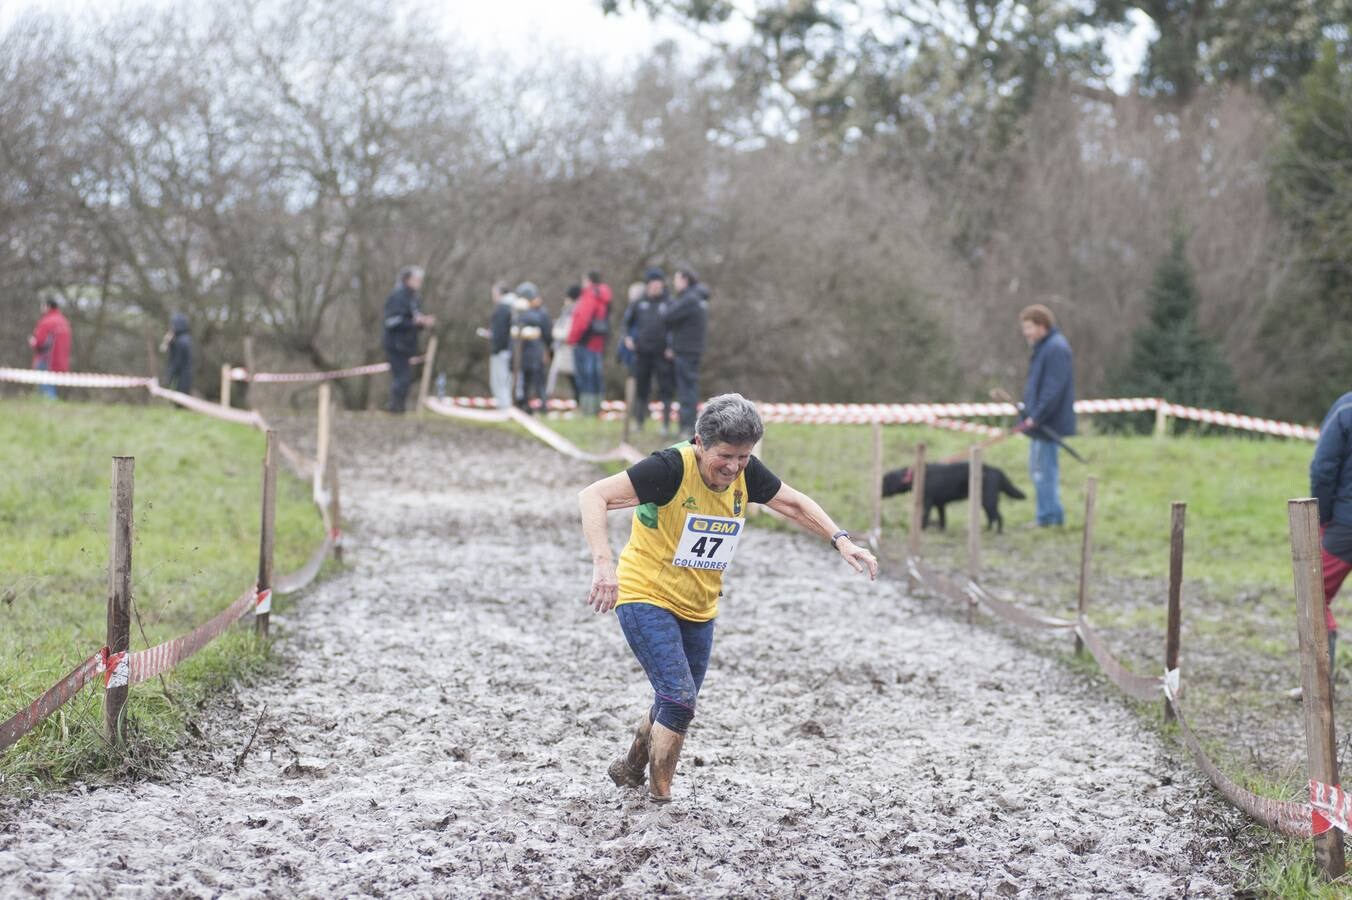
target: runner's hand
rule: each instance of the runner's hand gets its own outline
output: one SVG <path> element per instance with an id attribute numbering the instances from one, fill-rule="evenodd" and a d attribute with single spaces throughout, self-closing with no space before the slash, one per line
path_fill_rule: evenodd
<path id="1" fill-rule="evenodd" d="M 847 538 L 841 538 L 838 542 L 838 552 L 847 563 L 858 572 L 867 572 L 871 581 L 876 579 L 878 572 L 878 563 L 872 552 L 865 548 L 859 547 Z"/>
<path id="2" fill-rule="evenodd" d="M 618 582 L 614 560 L 594 560 L 593 580 L 587 603 L 596 613 L 607 613 L 615 607 L 618 597 Z"/>

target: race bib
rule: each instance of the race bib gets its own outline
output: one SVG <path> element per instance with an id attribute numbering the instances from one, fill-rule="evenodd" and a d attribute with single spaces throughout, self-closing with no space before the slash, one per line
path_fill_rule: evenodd
<path id="1" fill-rule="evenodd" d="M 714 516 L 688 513 L 672 563 L 674 566 L 722 571 L 726 570 L 734 557 L 744 523 L 740 518 Z"/>

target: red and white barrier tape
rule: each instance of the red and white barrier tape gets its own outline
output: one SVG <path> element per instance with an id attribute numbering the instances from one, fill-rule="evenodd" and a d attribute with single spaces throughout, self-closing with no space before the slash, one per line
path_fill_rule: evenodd
<path id="1" fill-rule="evenodd" d="M 958 419 L 985 417 L 1014 417 L 1019 410 L 1011 403 L 881 404 L 757 403 L 758 410 L 766 423 L 809 424 L 927 424 L 937 427 L 995 436 L 1001 430 L 984 424 L 954 421 Z M 1318 430 L 1292 423 L 1174 404 L 1155 398 L 1123 398 L 1075 401 L 1075 412 L 1086 415 L 1162 411 L 1168 416 L 1254 432 L 1307 440 L 1318 440 Z M 442 401 L 459 407 L 494 410 L 494 400 L 484 397 L 455 397 Z M 602 418 L 617 421 L 625 412 L 624 401 L 606 401 L 602 406 Z M 566 413 L 576 410 L 576 401 L 553 399 L 546 403 L 547 410 Z M 662 404 L 653 401 L 649 406 L 653 418 L 661 416 Z M 680 408 L 672 404 L 673 412 Z"/>
<path id="2" fill-rule="evenodd" d="M 98 671 L 104 674 L 105 689 L 128 686 L 129 682 L 130 661 L 128 651 L 122 651 L 111 654 L 106 646 L 100 652 Z"/>
<path id="3" fill-rule="evenodd" d="M 261 615 L 271 613 L 272 590 L 266 588 L 262 589 L 255 587 L 254 592 L 254 615 Z"/>
<path id="4" fill-rule="evenodd" d="M 342 369 L 318 372 L 272 373 L 250 373 L 246 368 L 236 367 L 230 370 L 231 381 L 259 383 L 289 383 L 318 382 L 377 374 L 391 370 L 390 362 L 383 362 L 351 367 Z M 418 365 L 425 361 L 425 356 L 416 356 L 409 359 L 410 365 Z"/>
<path id="5" fill-rule="evenodd" d="M 267 431 L 267 424 L 258 413 L 253 411 L 228 407 L 186 394 L 163 388 L 153 381 L 146 386 L 152 395 L 167 400 L 180 406 L 210 417 Z"/>
<path id="6" fill-rule="evenodd" d="M 338 546 L 341 534 L 335 530 L 321 544 L 302 568 L 293 573 L 275 576 L 273 580 L 273 591 L 280 595 L 294 593 L 309 585 L 318 575 L 325 559 L 331 550 Z"/>
<path id="7" fill-rule="evenodd" d="M 195 654 L 226 630 L 254 606 L 256 598 L 256 589 L 251 587 L 215 617 L 188 633 L 150 648 L 132 653 L 130 657 L 130 684 L 137 684 L 171 669 L 179 663 Z"/>
<path id="8" fill-rule="evenodd" d="M 1074 411 L 1079 414 L 1090 414 L 1142 412 L 1155 411 L 1159 406 L 1161 401 L 1157 398 L 1125 398 L 1118 399 L 1077 400 L 1074 404 Z M 1012 405 L 1009 414 L 1015 414 Z"/>
<path id="9" fill-rule="evenodd" d="M 1013 417 L 1018 409 L 1009 403 L 867 404 L 760 403 L 758 407 L 765 422 L 808 424 L 931 424 L 937 427 L 994 435 L 999 430 L 975 424 L 961 426 L 944 420 L 984 417 Z M 1156 398 L 1125 398 L 1075 401 L 1075 411 L 1084 415 L 1161 411 L 1167 416 L 1240 430 L 1311 441 L 1318 440 L 1318 429 L 1278 420 L 1175 404 Z M 159 387 L 155 378 L 94 373 L 58 373 L 16 368 L 0 368 L 0 382 L 40 385 L 117 389 L 148 388 L 152 394 L 217 418 L 244 423 L 248 412 L 231 410 Z M 230 371 L 231 380 L 258 383 L 300 383 L 324 381 L 382 373 L 390 369 L 388 361 L 326 372 L 252 373 L 238 366 Z M 494 409 L 492 398 L 458 397 L 443 401 L 463 408 Z M 611 421 L 622 417 L 626 408 L 622 400 L 602 403 L 603 418 Z M 554 399 L 547 402 L 549 411 L 568 412 L 576 409 L 575 401 Z M 649 404 L 654 417 L 661 415 L 661 403 Z M 424 356 L 411 358 L 410 365 L 422 364 Z"/>
<path id="10" fill-rule="evenodd" d="M 1164 402 L 1162 408 L 1166 415 L 1241 430 L 1317 442 L 1319 436 L 1318 429 L 1275 420 L 1259 418 L 1233 413 L 1182 406 Z"/>
<path id="11" fill-rule="evenodd" d="M 24 735 L 31 731 L 46 718 L 78 694 L 83 687 L 95 679 L 101 669 L 102 651 L 88 657 L 56 684 L 41 695 L 28 706 L 0 724 L 0 751 L 14 744 Z"/>
<path id="12" fill-rule="evenodd" d="M 1316 836 L 1326 833 L 1334 827 L 1346 833 L 1352 833 L 1352 793 L 1345 792 L 1340 786 L 1332 786 L 1313 780 L 1309 780 L 1312 834 Z"/>
<path id="13" fill-rule="evenodd" d="M 12 368 L 0 368 L 0 382 L 6 382 L 35 385 L 50 385 L 60 387 L 81 387 L 114 389 L 143 388 L 155 382 L 154 378 L 93 373 L 55 372 Z"/>
<path id="14" fill-rule="evenodd" d="M 426 402 L 426 408 L 435 413 L 448 417 L 477 421 L 516 422 L 537 438 L 559 452 L 571 458 L 589 462 L 623 461 L 631 464 L 643 458 L 643 453 L 624 443 L 608 453 L 596 454 L 586 452 L 535 418 L 514 407 L 506 410 L 489 409 L 480 404 L 462 405 L 453 400 L 430 398 Z"/>

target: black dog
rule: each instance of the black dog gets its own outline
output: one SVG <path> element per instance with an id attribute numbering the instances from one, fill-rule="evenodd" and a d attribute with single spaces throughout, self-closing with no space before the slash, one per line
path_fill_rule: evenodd
<path id="1" fill-rule="evenodd" d="M 931 509 L 938 509 L 938 529 L 946 529 L 945 507 L 947 503 L 968 499 L 969 462 L 930 464 L 926 466 L 924 509 L 922 527 L 928 527 Z M 982 503 L 987 519 L 987 529 L 993 527 L 1002 534 L 1003 520 L 998 508 L 1000 492 L 1020 501 L 1027 496 L 1014 486 L 1000 468 L 983 465 Z M 912 491 L 913 471 L 908 467 L 887 472 L 883 479 L 883 497 Z"/>

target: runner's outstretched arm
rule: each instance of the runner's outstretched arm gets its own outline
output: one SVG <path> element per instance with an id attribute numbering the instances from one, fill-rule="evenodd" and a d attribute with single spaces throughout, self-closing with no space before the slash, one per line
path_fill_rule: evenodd
<path id="1" fill-rule="evenodd" d="M 615 606 L 618 596 L 618 581 L 614 558 L 609 539 L 606 514 L 608 510 L 631 508 L 638 505 L 638 499 L 628 474 L 623 472 L 594 482 L 578 494 L 583 533 L 593 556 L 593 579 L 587 602 L 597 614 L 608 612 Z"/>
<path id="2" fill-rule="evenodd" d="M 784 483 L 776 495 L 769 501 L 768 506 L 805 529 L 828 540 L 841 530 L 820 505 L 809 496 Z M 871 581 L 877 577 L 878 563 L 871 552 L 854 544 L 847 535 L 837 540 L 837 549 L 842 558 L 858 572 L 867 572 Z"/>

